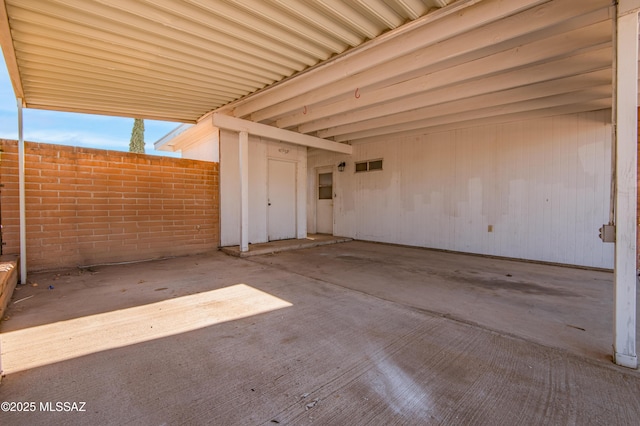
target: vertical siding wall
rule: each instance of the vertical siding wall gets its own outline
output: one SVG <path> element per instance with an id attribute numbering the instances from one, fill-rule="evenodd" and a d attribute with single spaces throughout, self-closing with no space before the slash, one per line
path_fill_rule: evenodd
<path id="1" fill-rule="evenodd" d="M 356 144 L 352 158 L 315 151 L 309 157 L 309 180 L 315 180 L 314 172 L 317 167 L 347 162 L 347 171 L 336 172 L 334 216 L 336 234 L 359 239 L 419 246 L 465 252 L 606 268 L 613 268 L 613 244 L 603 244 L 598 237 L 598 228 L 608 221 L 611 169 L 611 141 L 610 110 L 456 130 L 408 138 L 400 138 Z M 354 161 L 384 158 L 383 170 L 354 174 Z M 314 205 L 310 200 L 308 223 L 311 233 L 315 228 Z M 315 184 L 309 184 L 309 200 L 315 199 Z"/>
<path id="2" fill-rule="evenodd" d="M 296 163 L 296 186 L 297 195 L 296 204 L 297 222 L 296 227 L 302 235 L 306 235 L 306 227 L 297 227 L 298 223 L 305 225 L 304 221 L 307 215 L 305 197 L 307 173 L 306 162 L 306 148 L 300 146 L 249 135 L 249 240 L 251 244 L 268 242 L 268 159 L 277 159 Z M 240 194 L 238 144 L 238 133 L 230 131 L 220 130 L 220 153 L 221 165 L 220 169 L 221 225 L 221 246 L 230 246 L 239 245 L 240 233 Z"/>
<path id="3" fill-rule="evenodd" d="M 25 165 L 28 270 L 40 270 L 103 263 L 139 260 L 165 256 L 192 254 L 217 248 L 219 241 L 218 164 L 206 162 L 82 148 L 33 143 L 26 143 Z M 19 254 L 19 215 L 17 141 L 0 140 L 3 152 L 0 164 L 0 179 L 4 186 L 0 194 L 4 245 L 3 253 Z"/>

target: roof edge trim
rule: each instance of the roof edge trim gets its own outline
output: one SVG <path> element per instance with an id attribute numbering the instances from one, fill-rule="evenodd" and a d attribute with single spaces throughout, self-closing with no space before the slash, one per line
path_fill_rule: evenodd
<path id="1" fill-rule="evenodd" d="M 4 58 L 16 97 L 16 99 L 22 99 L 22 106 L 26 108 L 27 104 L 25 98 L 21 80 L 11 33 L 5 0 L 0 0 L 0 46 L 2 49 Z"/>
<path id="2" fill-rule="evenodd" d="M 351 155 L 354 152 L 352 146 L 345 144 L 303 134 L 275 127 L 238 118 L 215 112 L 212 116 L 212 121 L 214 126 L 220 128 L 240 132 L 246 132 L 250 134 L 303 146 Z"/>

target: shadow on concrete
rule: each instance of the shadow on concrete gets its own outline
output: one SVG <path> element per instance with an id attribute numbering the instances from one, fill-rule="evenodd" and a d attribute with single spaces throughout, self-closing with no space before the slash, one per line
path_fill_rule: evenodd
<path id="1" fill-rule="evenodd" d="M 2 336 L 53 325 L 66 332 L 65 339 L 94 339 L 97 351 L 8 374 L 0 386 L 2 401 L 85 402 L 83 412 L 53 412 L 45 410 L 0 413 L 4 425 L 84 424 L 417 424 L 633 424 L 640 414 L 640 374 L 617 366 L 589 352 L 604 353 L 595 334 L 602 313 L 611 310 L 610 301 L 602 297 L 612 289 L 609 273 L 512 262 L 358 242 L 354 242 L 245 259 L 230 257 L 220 252 L 142 264 L 101 267 L 79 274 L 75 271 L 31 275 L 39 286 L 20 289 L 17 293 L 32 292 L 34 296 L 10 307 L 8 320 L 2 322 Z M 566 348 L 548 339 L 559 330 L 575 333 L 575 342 L 591 342 Z M 66 341 L 18 345 L 10 350 L 46 353 L 54 343 L 64 348 Z M 253 297 L 255 302 L 236 316 L 217 321 L 227 309 Z M 130 334 L 138 339 L 114 348 L 101 342 L 110 332 L 113 339 Z M 179 332 L 152 336 L 151 327 L 160 323 Z M 73 333 L 85 319 L 94 333 Z M 556 329 L 537 333 L 556 322 Z M 145 340 L 145 324 L 153 338 Z"/>

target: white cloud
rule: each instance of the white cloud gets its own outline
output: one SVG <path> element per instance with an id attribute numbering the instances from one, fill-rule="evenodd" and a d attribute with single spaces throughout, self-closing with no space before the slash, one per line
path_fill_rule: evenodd
<path id="1" fill-rule="evenodd" d="M 128 150 L 128 142 L 121 139 L 112 138 L 90 132 L 82 131 L 77 131 L 50 129 L 39 129 L 33 130 L 25 129 L 24 139 L 30 141 L 57 144 L 96 148 L 118 150 Z"/>

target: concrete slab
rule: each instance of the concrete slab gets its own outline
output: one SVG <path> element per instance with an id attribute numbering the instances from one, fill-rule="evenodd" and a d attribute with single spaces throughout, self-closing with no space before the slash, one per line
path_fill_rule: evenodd
<path id="1" fill-rule="evenodd" d="M 325 245 L 334 244 L 352 241 L 351 238 L 322 234 L 308 234 L 307 238 L 303 239 L 291 239 L 254 244 L 249 244 L 249 251 L 245 252 L 241 252 L 239 246 L 222 247 L 220 250 L 227 254 L 238 257 L 249 257 L 261 255 L 270 254 L 286 251 L 297 250 L 305 248 L 310 248 Z"/>
<path id="2" fill-rule="evenodd" d="M 78 424 L 356 424 L 635 424 L 640 413 L 640 373 L 614 365 L 603 356 L 536 342 L 531 337 L 459 318 L 457 313 L 471 306 L 476 316 L 511 323 L 518 308 L 525 317 L 529 308 L 573 323 L 576 310 L 596 323 L 612 301 L 600 298 L 599 286 L 611 287 L 610 273 L 568 269 L 564 272 L 542 266 L 438 253 L 436 262 L 429 251 L 355 242 L 243 259 L 216 253 L 154 262 L 31 275 L 37 286 L 18 286 L 17 297 L 34 296 L 9 308 L 9 320 L 0 323 L 4 366 L 7 374 L 0 387 L 0 401 L 34 403 L 32 412 L 0 411 L 0 423 L 13 425 Z M 589 337 L 591 326 L 583 331 L 563 325 Z M 516 308 L 510 311 L 499 310 L 511 302 Z M 489 304 L 484 312 L 482 305 L 493 298 L 498 304 Z"/>
<path id="3" fill-rule="evenodd" d="M 308 251 L 286 253 L 252 260 L 280 268 L 290 268 L 295 265 L 290 271 L 411 307 L 530 340 L 548 346 L 569 350 L 576 354 L 609 363 L 611 359 L 613 320 L 613 272 L 608 272 L 515 261 L 424 249 L 354 241 L 334 248 L 319 248 L 313 251 L 313 262 L 308 261 Z"/>

